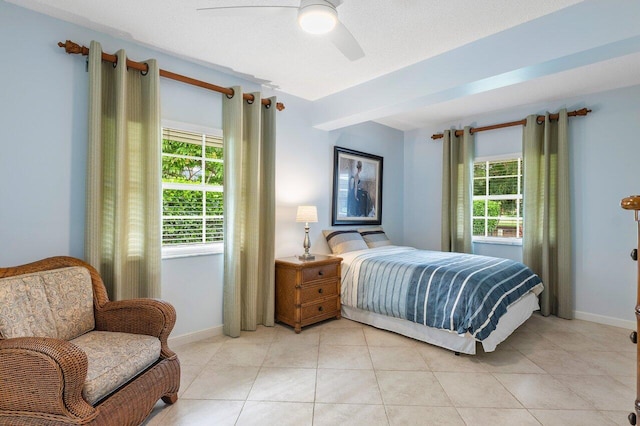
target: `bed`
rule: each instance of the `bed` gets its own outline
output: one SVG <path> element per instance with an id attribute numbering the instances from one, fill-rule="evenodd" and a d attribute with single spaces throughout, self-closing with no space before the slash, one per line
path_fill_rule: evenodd
<path id="1" fill-rule="evenodd" d="M 480 342 L 485 352 L 492 351 L 539 308 L 537 295 L 544 289 L 540 278 L 523 264 L 512 260 L 466 254 L 419 250 L 403 246 L 386 245 L 377 247 L 347 251 L 339 254 L 343 259 L 341 292 L 342 316 L 363 323 L 398 333 L 461 353 L 476 354 L 476 342 Z"/>

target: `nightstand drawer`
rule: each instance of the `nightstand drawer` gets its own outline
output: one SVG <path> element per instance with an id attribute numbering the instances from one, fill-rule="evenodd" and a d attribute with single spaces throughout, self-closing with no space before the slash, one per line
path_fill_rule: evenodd
<path id="1" fill-rule="evenodd" d="M 334 316 L 337 310 L 338 302 L 337 296 L 327 299 L 320 302 L 307 305 L 308 306 L 302 306 L 301 311 L 301 319 L 303 323 L 307 319 L 320 316 Z"/>
<path id="2" fill-rule="evenodd" d="M 332 296 L 337 295 L 338 289 L 338 283 L 337 279 L 332 281 L 312 286 L 306 286 L 302 288 L 301 293 L 301 302 L 302 304 L 310 302 Z"/>
<path id="3" fill-rule="evenodd" d="M 325 265 L 314 267 L 309 267 L 302 270 L 302 279 L 303 283 L 327 278 L 336 277 L 338 268 L 337 264 L 333 264 Z"/>

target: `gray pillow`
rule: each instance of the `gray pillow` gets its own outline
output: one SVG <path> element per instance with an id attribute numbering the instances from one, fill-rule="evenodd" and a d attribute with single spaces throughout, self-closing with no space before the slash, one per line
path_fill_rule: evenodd
<path id="1" fill-rule="evenodd" d="M 371 228 L 366 228 L 358 229 L 358 231 L 362 237 L 369 248 L 379 247 L 384 246 L 391 245 L 391 241 L 390 241 L 381 227 L 375 227 Z"/>

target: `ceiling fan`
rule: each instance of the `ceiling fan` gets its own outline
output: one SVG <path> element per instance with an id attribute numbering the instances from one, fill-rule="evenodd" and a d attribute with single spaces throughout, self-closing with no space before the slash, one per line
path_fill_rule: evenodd
<path id="1" fill-rule="evenodd" d="M 297 12 L 297 20 L 300 27 L 305 31 L 312 34 L 327 34 L 329 38 L 334 44 L 349 60 L 354 61 L 364 57 L 364 52 L 357 41 L 346 27 L 339 21 L 337 8 L 344 0 L 301 0 L 299 6 L 273 5 L 229 6 L 220 6 L 197 8 L 198 11 L 230 12 L 235 13 L 245 12 L 256 13 L 263 13 L 267 11 L 292 14 Z"/>

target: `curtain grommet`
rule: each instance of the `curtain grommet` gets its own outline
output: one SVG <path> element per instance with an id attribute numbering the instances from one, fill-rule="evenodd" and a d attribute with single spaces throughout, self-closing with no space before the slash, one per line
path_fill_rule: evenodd
<path id="1" fill-rule="evenodd" d="M 252 104 L 254 103 L 255 99 L 255 98 L 253 99 L 246 99 L 247 104 L 251 105 Z"/>
<path id="2" fill-rule="evenodd" d="M 235 93 L 236 92 L 232 89 L 229 89 L 232 91 L 231 95 L 227 94 L 224 95 L 228 98 L 226 99 L 232 99 L 234 97 Z"/>
<path id="3" fill-rule="evenodd" d="M 148 75 L 149 71 L 149 67 L 148 63 L 145 62 L 144 64 L 146 65 L 146 71 L 142 70 L 140 72 L 141 75 L 144 76 Z"/>

